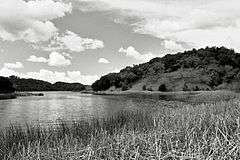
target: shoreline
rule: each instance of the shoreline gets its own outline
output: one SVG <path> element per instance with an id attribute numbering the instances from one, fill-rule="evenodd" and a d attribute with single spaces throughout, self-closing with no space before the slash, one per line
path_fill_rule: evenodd
<path id="1" fill-rule="evenodd" d="M 44 94 L 43 93 L 39 93 L 25 92 L 16 92 L 12 93 L 0 93 L 0 100 L 15 99 L 18 97 L 22 97 L 35 96 L 44 96 Z"/>
<path id="2" fill-rule="evenodd" d="M 25 92 L 17 92 L 15 93 L 17 97 L 22 97 L 35 96 L 44 96 L 44 94 L 43 93 L 39 93 Z"/>
<path id="3" fill-rule="evenodd" d="M 240 94 L 236 92 L 227 90 L 217 90 L 215 91 L 187 91 L 169 92 L 149 91 L 112 91 L 114 92 L 106 91 L 96 92 L 92 93 L 92 95 L 111 96 L 124 96 L 134 98 L 139 98 L 139 97 L 144 99 L 147 98 L 160 100 L 169 101 L 175 101 L 191 103 L 208 103 L 216 101 L 228 101 L 232 99 L 239 98 Z"/>
<path id="4" fill-rule="evenodd" d="M 140 91 L 130 90 L 128 91 L 96 91 L 98 92 L 93 91 L 85 92 L 80 92 L 85 94 L 86 93 L 96 95 L 129 95 L 133 94 L 144 95 L 186 95 L 190 94 L 194 95 L 201 94 L 205 94 L 210 93 L 208 94 L 215 93 L 237 93 L 235 94 L 239 93 L 234 91 L 235 90 L 221 90 L 205 91 L 175 91 L 169 92 L 153 91 Z"/>
<path id="5" fill-rule="evenodd" d="M 1 93 L 0 96 L 0 100 L 13 99 L 17 98 L 17 95 L 14 93 Z"/>

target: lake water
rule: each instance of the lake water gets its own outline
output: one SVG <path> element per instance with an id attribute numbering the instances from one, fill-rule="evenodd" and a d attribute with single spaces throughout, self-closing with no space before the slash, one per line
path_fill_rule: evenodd
<path id="1" fill-rule="evenodd" d="M 70 120 L 86 119 L 95 118 L 101 118 L 114 115 L 121 111 L 126 110 L 131 110 L 135 111 L 140 110 L 154 111 L 156 104 L 156 100 L 133 97 L 132 98 L 124 96 L 105 96 L 97 95 L 83 94 L 76 92 L 45 92 L 43 97 L 18 97 L 17 99 L 3 100 L 0 101 L 0 128 L 5 127 L 9 125 L 9 123 L 17 123 L 19 124 L 32 123 L 49 124 L 57 122 L 59 120 L 69 121 Z"/>

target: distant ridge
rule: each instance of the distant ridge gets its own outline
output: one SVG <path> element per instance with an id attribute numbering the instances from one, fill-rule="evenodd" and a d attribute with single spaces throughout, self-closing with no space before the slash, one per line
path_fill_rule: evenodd
<path id="1" fill-rule="evenodd" d="M 123 69 L 118 73 L 111 73 L 101 77 L 101 78 L 92 84 L 93 91 L 118 90 L 138 90 L 161 91 L 187 91 L 210 90 L 226 89 L 233 90 L 240 90 L 240 54 L 235 52 L 234 50 L 223 47 L 207 47 L 197 50 L 195 49 L 181 53 L 173 54 L 171 55 L 169 54 L 161 58 L 155 58 L 146 63 L 135 65 L 132 67 L 127 67 Z"/>
<path id="2" fill-rule="evenodd" d="M 85 88 L 86 86 L 80 83 L 73 83 L 57 82 L 53 84 L 50 83 L 45 81 L 33 79 L 20 78 L 15 76 L 11 76 L 8 78 L 14 85 L 14 89 L 15 87 L 16 91 L 80 91 L 85 90 Z"/>

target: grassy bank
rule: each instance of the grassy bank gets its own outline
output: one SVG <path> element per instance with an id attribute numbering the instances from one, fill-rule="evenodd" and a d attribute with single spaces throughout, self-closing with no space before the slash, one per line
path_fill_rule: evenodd
<path id="1" fill-rule="evenodd" d="M 113 117 L 100 120 L 93 119 L 88 122 L 83 121 L 69 122 L 62 122 L 58 125 L 54 127 L 42 128 L 41 126 L 27 125 L 23 126 L 11 125 L 0 133 L 0 159 L 16 160 L 57 159 L 69 160 L 76 159 L 240 159 L 240 102 L 239 97 L 228 101 L 219 101 L 210 103 L 192 104 L 179 103 L 179 106 L 175 108 L 163 107 L 156 114 L 152 115 L 140 112 L 122 112 Z"/>
<path id="2" fill-rule="evenodd" d="M 210 103 L 220 101 L 227 101 L 231 99 L 238 98 L 240 94 L 233 91 L 223 90 L 219 90 L 217 91 L 190 91 L 186 92 L 182 91 L 176 92 L 169 92 L 149 91 L 109 91 L 93 92 L 92 94 L 106 96 L 110 95 L 113 96 L 125 96 L 134 98 L 135 97 L 139 98 L 139 97 L 143 98 L 154 99 L 169 101 L 177 101 L 191 103 L 206 103 L 206 102 Z"/>

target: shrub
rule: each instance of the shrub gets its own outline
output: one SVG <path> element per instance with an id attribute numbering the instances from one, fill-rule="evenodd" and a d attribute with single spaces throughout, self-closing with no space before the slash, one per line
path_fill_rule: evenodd
<path id="1" fill-rule="evenodd" d="M 185 82 L 182 90 L 185 91 L 189 91 L 189 90 L 188 86 Z"/>
<path id="2" fill-rule="evenodd" d="M 152 87 L 150 87 L 146 89 L 149 91 L 153 91 Z"/>
<path id="3" fill-rule="evenodd" d="M 197 85 L 194 89 L 194 91 L 199 91 L 200 89 Z"/>
<path id="4" fill-rule="evenodd" d="M 142 90 L 145 91 L 146 89 L 146 85 L 143 85 Z"/>
<path id="5" fill-rule="evenodd" d="M 4 77 L 0 77 L 0 93 L 10 93 L 15 91 L 15 88 L 14 88 L 12 83 L 9 79 Z"/>
<path id="6" fill-rule="evenodd" d="M 127 85 L 125 84 L 123 84 L 122 87 L 122 91 L 125 91 L 129 89 Z"/>
<path id="7" fill-rule="evenodd" d="M 158 91 L 166 92 L 167 90 L 167 89 L 165 84 L 161 84 L 159 87 Z"/>

